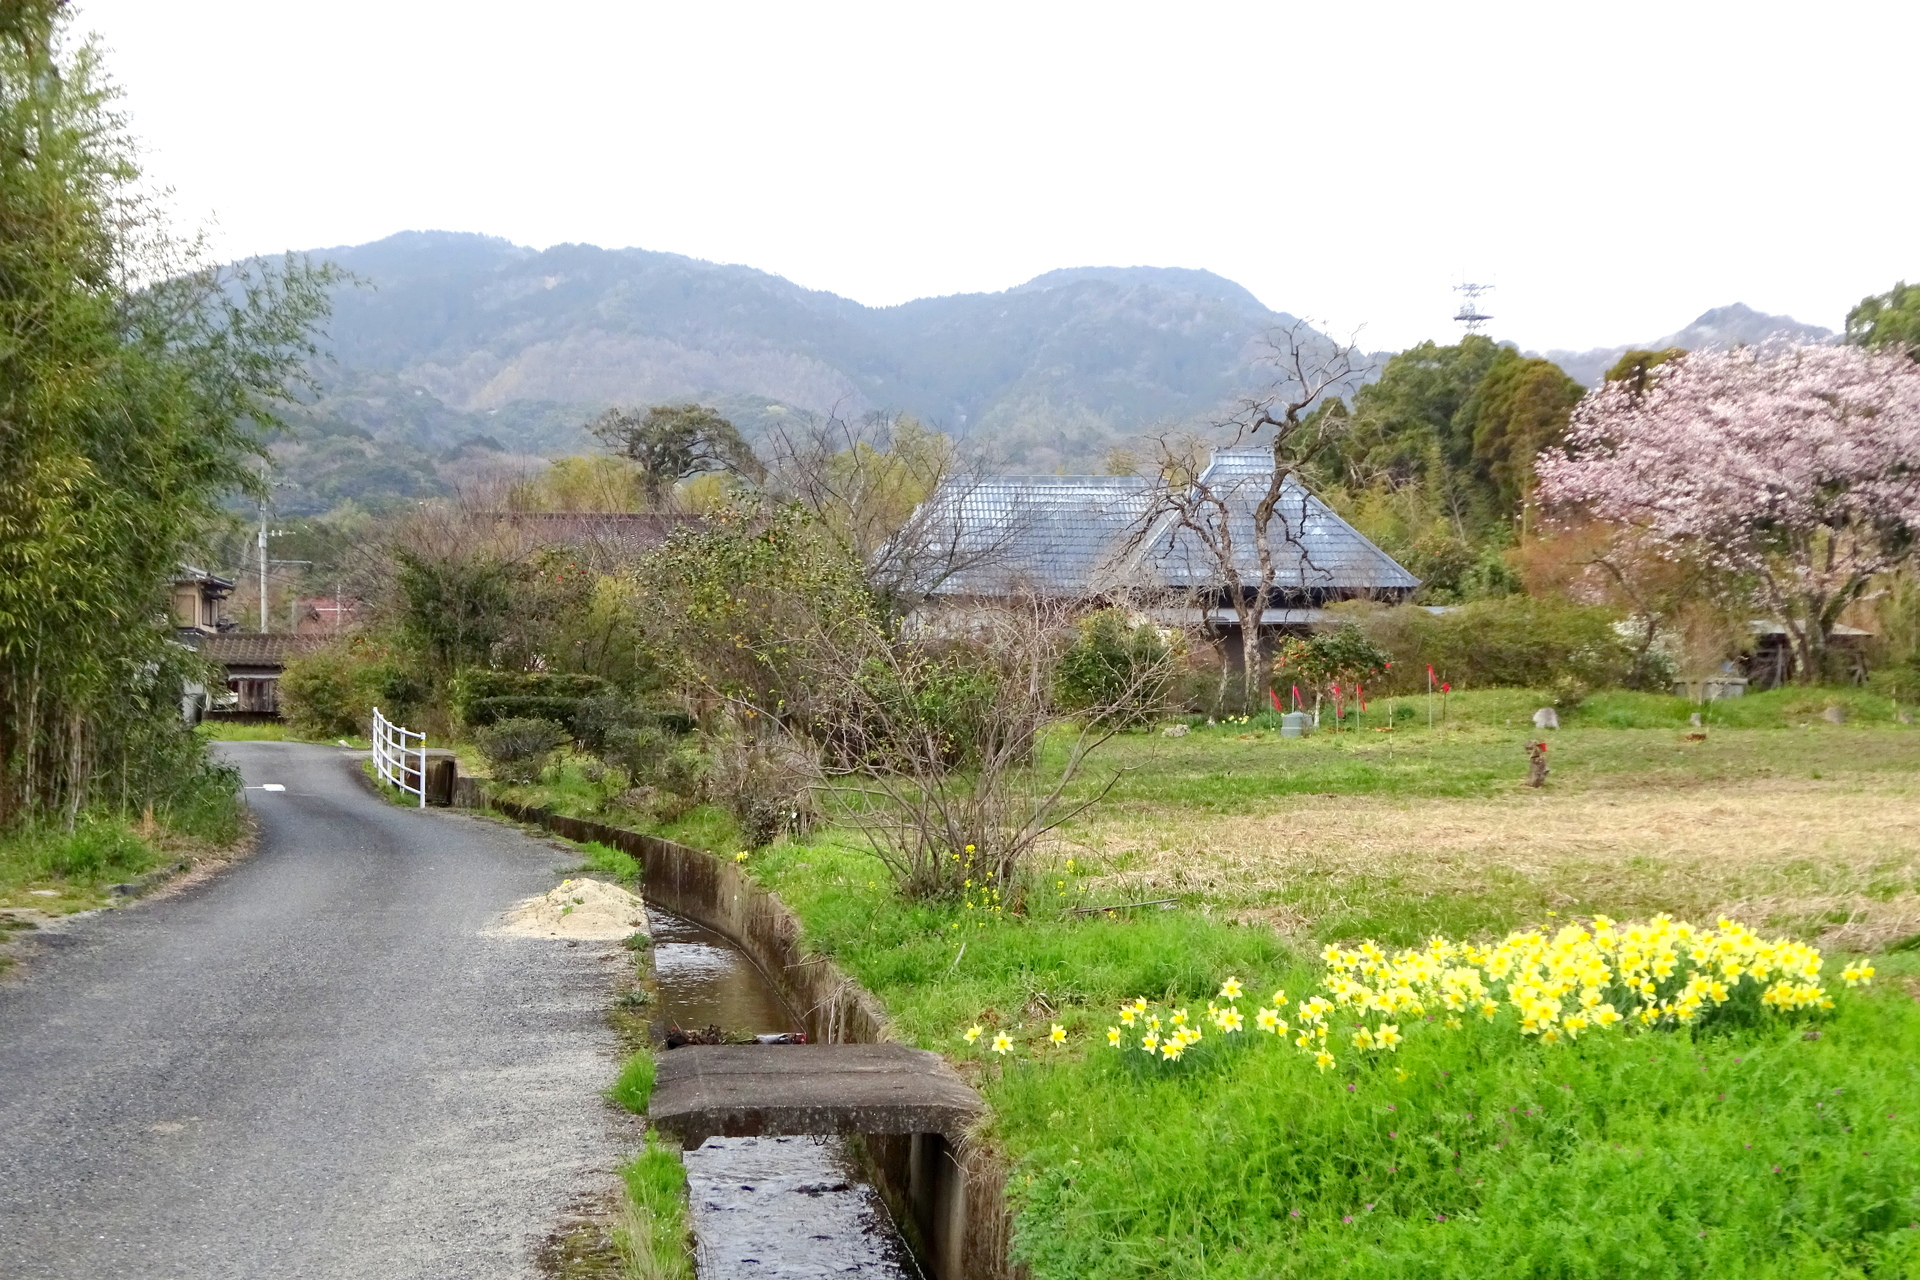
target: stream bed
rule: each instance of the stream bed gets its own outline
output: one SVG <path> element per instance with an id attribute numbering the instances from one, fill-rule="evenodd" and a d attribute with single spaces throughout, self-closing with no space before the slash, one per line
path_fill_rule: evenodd
<path id="1" fill-rule="evenodd" d="M 875 1280 L 921 1280 L 921 1273 L 878 1192 L 864 1180 L 844 1141 L 837 1137 L 782 1137 L 774 1138 L 709 1138 L 699 1149 L 685 1153 L 698 1271 L 703 1280 L 812 1280 L 816 1277 L 860 1277 Z M 678 915 L 648 906 L 659 1014 L 668 1026 L 694 1031 L 716 1026 L 729 1033 L 772 1034 L 801 1031 L 802 1024 L 749 959 L 722 936 Z M 789 1051 L 779 1046 L 767 1046 L 768 1054 Z"/>

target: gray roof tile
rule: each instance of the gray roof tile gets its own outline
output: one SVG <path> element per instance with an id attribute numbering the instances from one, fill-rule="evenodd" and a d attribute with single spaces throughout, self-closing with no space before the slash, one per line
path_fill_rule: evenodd
<path id="1" fill-rule="evenodd" d="M 1121 584 L 1187 590 L 1211 587 L 1218 576 L 1211 555 L 1193 534 L 1162 515 L 1150 532 L 1146 527 L 1154 499 L 1152 482 L 1134 476 L 1033 476 L 970 480 L 945 486 L 931 498 L 927 524 L 962 554 L 978 561 L 947 579 L 937 590 L 939 595 L 992 595 L 1023 588 L 1058 594 L 1096 593 Z M 1337 597 L 1372 592 L 1405 593 L 1420 582 L 1290 476 L 1283 489 L 1273 533 L 1276 585 L 1282 592 Z M 1217 451 L 1200 481 L 1220 491 L 1227 505 L 1237 561 L 1245 575 L 1257 574 L 1253 514 L 1272 476 L 1271 452 L 1258 448 Z"/>

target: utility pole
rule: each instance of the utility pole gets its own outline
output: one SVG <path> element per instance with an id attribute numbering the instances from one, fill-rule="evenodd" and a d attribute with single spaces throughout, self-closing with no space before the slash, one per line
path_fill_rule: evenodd
<path id="1" fill-rule="evenodd" d="M 268 607 L 268 545 L 267 512 L 264 503 L 261 508 L 261 518 L 258 535 L 259 582 L 259 630 L 263 635 L 269 632 Z"/>

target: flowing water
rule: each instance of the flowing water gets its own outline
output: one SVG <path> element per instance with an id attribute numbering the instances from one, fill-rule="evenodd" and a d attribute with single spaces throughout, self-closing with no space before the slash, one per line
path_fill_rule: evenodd
<path id="1" fill-rule="evenodd" d="M 712 1138 L 685 1155 L 699 1274 L 705 1280 L 812 1280 L 817 1277 L 860 1277 L 875 1280 L 918 1280 L 921 1275 L 877 1191 L 862 1179 L 844 1142 L 835 1136 L 775 1138 Z M 771 1034 L 800 1031 L 802 1025 L 751 961 L 722 936 L 682 917 L 649 906 L 656 988 L 667 1025 L 693 1031 L 715 1025 L 730 1033 Z M 764 1052 L 787 1051 L 771 1045 Z"/>

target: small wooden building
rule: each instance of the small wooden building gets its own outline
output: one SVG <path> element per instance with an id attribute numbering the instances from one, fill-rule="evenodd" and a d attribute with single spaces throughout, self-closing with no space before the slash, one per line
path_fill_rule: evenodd
<path id="1" fill-rule="evenodd" d="M 228 634 L 206 636 L 193 646 L 198 653 L 223 667 L 226 679 L 224 695 L 214 695 L 206 713 L 213 719 L 278 720 L 281 714 L 279 682 L 289 662 L 324 643 L 324 637 L 283 634 Z"/>

